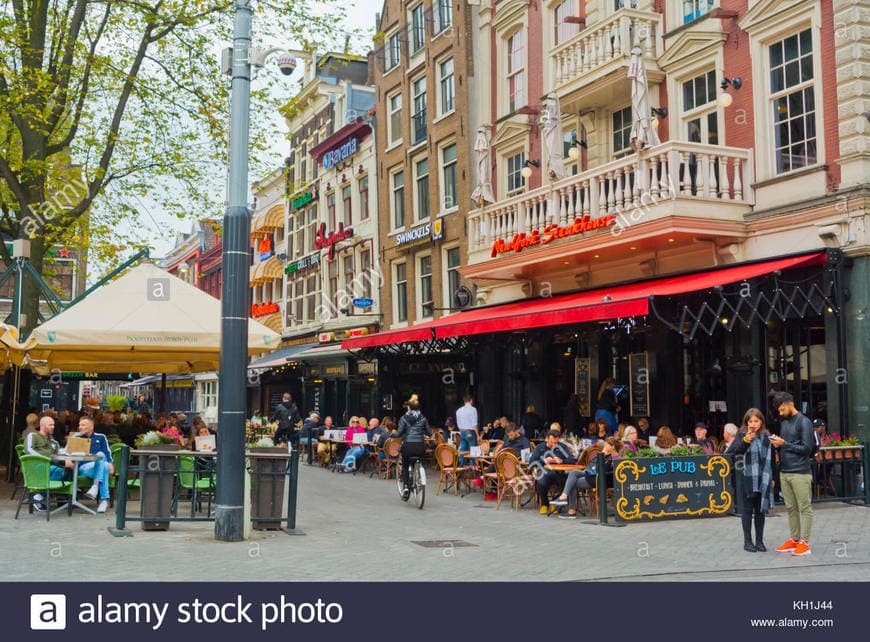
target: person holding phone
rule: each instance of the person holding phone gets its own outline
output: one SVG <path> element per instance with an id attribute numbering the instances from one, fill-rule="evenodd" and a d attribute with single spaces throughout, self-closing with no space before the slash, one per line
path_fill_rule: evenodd
<path id="1" fill-rule="evenodd" d="M 764 414 L 758 408 L 750 408 L 744 415 L 741 431 L 733 442 L 728 452 L 734 455 L 737 474 L 742 476 L 743 496 L 742 525 L 744 537 L 744 549 L 748 552 L 766 552 L 763 537 L 766 511 L 771 504 L 772 476 L 772 456 L 771 437 L 766 427 Z M 753 520 L 755 525 L 755 541 L 751 538 Z M 742 459 L 742 467 L 736 463 Z"/>

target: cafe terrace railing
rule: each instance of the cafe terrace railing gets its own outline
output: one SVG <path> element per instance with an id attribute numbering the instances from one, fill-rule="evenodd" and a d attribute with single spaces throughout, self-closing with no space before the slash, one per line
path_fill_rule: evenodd
<path id="1" fill-rule="evenodd" d="M 596 76 L 595 72 L 615 60 L 627 61 L 635 44 L 641 48 L 645 59 L 653 62 L 661 53 L 662 15 L 658 13 L 626 8 L 618 11 L 605 20 L 591 25 L 550 51 L 553 83 L 557 91 L 563 86 L 585 76 L 591 80 Z"/>
<path id="2" fill-rule="evenodd" d="M 470 212 L 468 216 L 469 253 L 488 248 L 497 239 L 510 240 L 517 234 L 540 230 L 551 224 L 564 226 L 585 215 L 593 219 L 611 214 L 628 216 L 632 223 L 655 219 L 655 205 L 669 201 L 707 202 L 721 205 L 715 212 L 732 220 L 741 216 L 754 204 L 753 150 L 695 143 L 669 141 L 656 146 L 512 197 Z M 687 209 L 686 216 L 698 216 L 695 209 Z M 736 209 L 722 208 L 724 204 L 735 205 Z"/>

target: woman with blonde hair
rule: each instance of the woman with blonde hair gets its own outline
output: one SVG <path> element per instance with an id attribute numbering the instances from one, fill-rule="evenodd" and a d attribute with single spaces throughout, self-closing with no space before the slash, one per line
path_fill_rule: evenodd
<path id="1" fill-rule="evenodd" d="M 655 444 L 653 448 L 662 454 L 668 454 L 671 448 L 677 444 L 676 439 L 669 427 L 663 424 L 658 430 Z"/>

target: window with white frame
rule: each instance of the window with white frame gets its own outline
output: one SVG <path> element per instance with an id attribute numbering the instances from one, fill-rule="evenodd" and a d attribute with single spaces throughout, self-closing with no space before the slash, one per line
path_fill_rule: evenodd
<path id="1" fill-rule="evenodd" d="M 395 264 L 394 293 L 394 301 L 396 320 L 398 322 L 407 322 L 408 318 L 407 281 L 407 266 L 405 262 Z"/>
<path id="2" fill-rule="evenodd" d="M 336 200 L 335 193 L 333 192 L 327 194 L 327 223 L 329 227 L 329 231 L 337 230 L 336 223 Z"/>
<path id="3" fill-rule="evenodd" d="M 421 220 L 428 219 L 430 215 L 429 198 L 429 169 L 427 156 L 414 161 L 414 170 L 416 213 L 416 220 Z"/>
<path id="4" fill-rule="evenodd" d="M 358 183 L 360 202 L 360 220 L 367 220 L 369 217 L 369 177 L 367 175 L 360 178 Z"/>
<path id="5" fill-rule="evenodd" d="M 807 29 L 769 46 L 771 103 L 773 116 L 775 165 L 778 174 L 817 164 L 816 108 L 815 103 L 812 32 Z"/>
<path id="6" fill-rule="evenodd" d="M 452 0 L 435 0 L 435 11 L 437 22 L 437 33 L 441 32 L 452 25 Z"/>
<path id="7" fill-rule="evenodd" d="M 316 236 L 317 224 L 317 206 L 310 206 L 306 212 L 307 245 L 306 252 L 314 252 Z"/>
<path id="8" fill-rule="evenodd" d="M 526 105 L 525 72 L 525 45 L 524 30 L 520 29 L 507 39 L 507 70 L 508 112 L 514 112 L 519 108 Z"/>
<path id="9" fill-rule="evenodd" d="M 453 58 L 449 58 L 438 64 L 439 78 L 440 104 L 440 115 L 448 113 L 454 110 L 455 104 L 454 71 L 454 62 Z"/>
<path id="10" fill-rule="evenodd" d="M 578 4 L 578 0 L 564 0 L 554 9 L 554 44 L 558 46 L 562 44 L 574 36 L 579 32 L 580 25 L 576 23 L 565 22 L 567 17 L 579 17 L 580 15 Z"/>
<path id="11" fill-rule="evenodd" d="M 361 252 L 360 257 L 360 263 L 362 279 L 362 284 L 363 290 L 361 295 L 365 298 L 371 298 L 372 294 L 372 283 L 374 276 L 372 272 L 373 265 L 371 259 L 372 255 L 370 250 L 366 249 Z"/>
<path id="12" fill-rule="evenodd" d="M 288 320 L 292 314 L 293 320 L 297 323 L 301 323 L 304 319 L 304 292 L 305 282 L 304 278 L 296 278 L 290 283 L 288 283 L 288 295 L 290 295 L 292 290 L 292 308 L 288 312 Z"/>
<path id="13" fill-rule="evenodd" d="M 343 257 L 344 283 L 345 293 L 351 298 L 356 298 L 356 293 L 354 290 L 355 283 L 354 256 L 352 252 L 348 255 Z"/>
<path id="14" fill-rule="evenodd" d="M 409 41 L 411 46 L 410 50 L 412 55 L 423 49 L 425 42 L 425 32 L 424 9 L 423 4 L 421 3 L 411 10 L 411 17 L 409 27 Z"/>
<path id="15" fill-rule="evenodd" d="M 343 222 L 346 227 L 353 225 L 352 216 L 352 190 L 350 185 L 347 185 L 342 188 L 343 216 Z"/>
<path id="16" fill-rule="evenodd" d="M 338 260 L 327 261 L 328 289 L 328 298 L 331 308 L 328 315 L 331 317 L 337 316 L 337 311 L 338 307 L 337 303 L 338 299 Z"/>
<path id="17" fill-rule="evenodd" d="M 686 24 L 693 21 L 710 12 L 715 7 L 715 0 L 683 0 L 682 4 L 683 6 L 683 23 Z"/>
<path id="18" fill-rule="evenodd" d="M 415 145 L 421 143 L 426 139 L 427 131 L 427 94 L 426 75 L 416 78 L 411 84 L 412 104 L 413 111 L 411 120 L 412 130 L 412 144 Z"/>
<path id="19" fill-rule="evenodd" d="M 306 319 L 309 321 L 314 321 L 316 317 L 317 303 L 318 294 L 319 290 L 318 285 L 318 278 L 315 274 L 306 278 Z"/>
<path id="20" fill-rule="evenodd" d="M 418 258 L 419 297 L 420 303 L 420 314 L 421 318 L 431 318 L 434 314 L 434 303 L 432 281 L 432 259 L 431 255 L 426 255 Z"/>
<path id="21" fill-rule="evenodd" d="M 714 69 L 682 82 L 683 96 L 683 120 L 688 141 L 715 145 L 719 143 L 718 111 L 716 73 Z"/>
<path id="22" fill-rule="evenodd" d="M 443 210 L 450 210 L 458 206 L 457 189 L 457 145 L 453 143 L 442 148 L 441 153 L 442 194 Z"/>
<path id="23" fill-rule="evenodd" d="M 402 94 L 399 92 L 387 97 L 388 113 L 388 136 L 389 144 L 393 145 L 402 140 Z"/>
<path id="24" fill-rule="evenodd" d="M 198 382 L 197 409 L 201 412 L 210 407 L 217 407 L 218 389 L 218 381 L 203 381 Z"/>
<path id="25" fill-rule="evenodd" d="M 525 181 L 522 175 L 522 170 L 525 165 L 526 156 L 524 151 L 523 151 L 507 157 L 506 169 L 507 169 L 506 183 L 507 191 L 507 196 L 511 196 L 520 192 L 524 189 Z"/>
<path id="26" fill-rule="evenodd" d="M 400 170 L 395 172 L 391 176 L 391 180 L 393 225 L 393 229 L 399 229 L 405 226 L 404 180 L 404 172 Z"/>
<path id="27" fill-rule="evenodd" d="M 400 34 L 397 32 L 387 37 L 386 41 L 385 62 L 385 70 L 388 71 L 399 65 L 401 60 L 401 51 Z"/>
<path id="28" fill-rule="evenodd" d="M 446 276 L 444 280 L 447 290 L 445 294 L 445 300 L 447 303 L 444 307 L 454 307 L 454 297 L 461 284 L 461 277 L 459 272 L 460 262 L 460 247 L 454 247 L 448 248 L 444 251 L 444 257 Z"/>
<path id="29" fill-rule="evenodd" d="M 632 125 L 632 114 L 631 105 L 623 109 L 612 112 L 612 134 L 613 154 L 615 158 L 620 158 L 635 151 L 630 147 L 630 136 Z"/>

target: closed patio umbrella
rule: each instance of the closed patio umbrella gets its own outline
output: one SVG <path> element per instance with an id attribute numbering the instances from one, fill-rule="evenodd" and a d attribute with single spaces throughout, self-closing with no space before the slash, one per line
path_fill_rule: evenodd
<path id="1" fill-rule="evenodd" d="M 471 199 L 478 208 L 484 203 L 491 203 L 495 201 L 491 184 L 490 167 L 490 148 L 484 131 L 481 127 L 478 131 L 474 147 L 474 150 L 477 154 L 477 166 L 478 180 L 477 185 L 471 196 Z"/>
<path id="2" fill-rule="evenodd" d="M 551 92 L 547 97 L 542 116 L 542 125 L 543 149 L 546 156 L 548 177 L 556 180 L 564 177 L 566 173 L 564 162 L 564 146 L 560 102 L 557 94 Z"/>
<path id="3" fill-rule="evenodd" d="M 642 50 L 638 47 L 633 47 L 631 54 L 631 58 L 628 75 L 632 82 L 631 86 L 632 106 L 632 127 L 630 135 L 630 143 L 633 149 L 639 151 L 644 148 L 656 145 L 661 143 L 651 123 L 651 106 L 649 96 L 649 90 Z"/>

